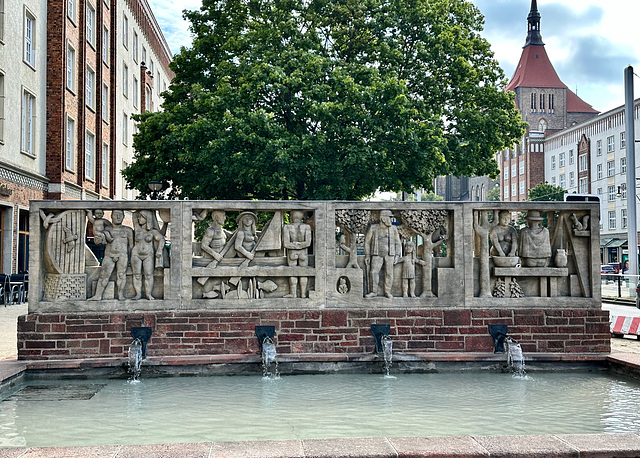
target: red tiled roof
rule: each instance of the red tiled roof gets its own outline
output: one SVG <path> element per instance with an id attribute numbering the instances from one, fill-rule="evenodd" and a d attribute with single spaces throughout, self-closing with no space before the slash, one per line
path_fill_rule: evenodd
<path id="1" fill-rule="evenodd" d="M 546 88 L 565 88 L 567 91 L 567 112 L 592 113 L 598 113 L 590 105 L 581 99 L 573 92 L 561 81 L 549 59 L 545 49 L 543 45 L 528 45 L 524 49 L 514 75 L 506 89 L 514 92 L 517 87 Z"/>

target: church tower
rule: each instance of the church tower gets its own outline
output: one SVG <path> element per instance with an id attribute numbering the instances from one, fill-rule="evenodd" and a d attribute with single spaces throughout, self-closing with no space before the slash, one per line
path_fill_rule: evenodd
<path id="1" fill-rule="evenodd" d="M 541 17 L 536 0 L 532 0 L 530 11 L 527 18 L 528 24 L 527 36 L 520 59 L 513 76 L 506 89 L 516 93 L 516 105 L 523 118 L 528 124 L 527 132 L 519 145 L 513 150 L 502 151 L 499 164 L 502 171 L 501 180 L 501 199 L 508 201 L 521 201 L 527 199 L 529 189 L 544 181 L 544 139 L 546 135 L 562 130 L 596 116 L 598 112 L 569 89 L 560 79 L 547 55 L 541 32 Z"/>

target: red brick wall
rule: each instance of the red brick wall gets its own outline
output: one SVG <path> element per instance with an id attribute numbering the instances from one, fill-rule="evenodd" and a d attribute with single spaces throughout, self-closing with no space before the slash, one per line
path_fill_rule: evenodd
<path id="1" fill-rule="evenodd" d="M 234 354 L 258 353 L 255 325 L 274 325 L 276 329 L 275 342 L 279 354 L 311 353 L 371 353 L 375 348 L 369 325 L 375 323 L 390 323 L 395 350 L 406 353 L 427 352 L 493 352 L 493 343 L 487 329 L 488 324 L 508 324 L 510 336 L 520 342 L 524 352 L 551 353 L 586 353 L 610 351 L 609 317 L 606 310 L 542 310 L 538 309 L 494 310 L 334 310 L 312 311 L 306 310 L 254 311 L 115 313 L 74 315 L 52 314 L 21 316 L 18 322 L 18 359 L 50 359 L 125 356 L 132 340 L 130 330 L 133 326 L 151 326 L 154 330 L 146 351 L 149 356 Z"/>

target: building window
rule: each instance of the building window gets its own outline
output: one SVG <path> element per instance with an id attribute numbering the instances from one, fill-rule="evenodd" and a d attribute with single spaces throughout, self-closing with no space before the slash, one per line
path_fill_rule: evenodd
<path id="1" fill-rule="evenodd" d="M 86 37 L 87 41 L 93 46 L 95 45 L 95 38 L 96 32 L 95 28 L 96 22 L 96 12 L 94 7 L 88 2 L 87 2 L 85 23 L 86 21 Z"/>
<path id="2" fill-rule="evenodd" d="M 133 85 L 132 92 L 133 104 L 134 108 L 138 108 L 138 94 L 139 90 L 138 85 L 138 81 L 136 77 L 133 77 Z"/>
<path id="3" fill-rule="evenodd" d="M 597 179 L 602 179 L 603 177 L 603 169 L 602 164 L 597 164 Z"/>
<path id="4" fill-rule="evenodd" d="M 65 161 L 65 166 L 68 171 L 73 171 L 74 167 L 74 149 L 75 141 L 75 120 L 67 115 L 66 130 L 66 138 Z"/>
<path id="5" fill-rule="evenodd" d="M 67 46 L 67 57 L 66 61 L 67 69 L 67 79 L 66 77 L 67 88 L 73 92 L 75 91 L 76 83 L 76 52 L 74 48 L 69 44 Z"/>
<path id="6" fill-rule="evenodd" d="M 67 3 L 67 15 L 70 20 L 75 23 L 76 21 L 76 1 L 74 0 L 68 0 Z"/>
<path id="7" fill-rule="evenodd" d="M 146 63 L 147 57 L 147 52 L 145 46 L 142 46 L 142 63 Z"/>
<path id="8" fill-rule="evenodd" d="M 579 170 L 580 172 L 588 170 L 587 169 L 587 155 L 585 154 L 579 156 Z"/>
<path id="9" fill-rule="evenodd" d="M 109 35 L 110 33 L 106 26 L 103 26 L 102 45 L 102 59 L 104 63 L 108 65 L 109 61 Z"/>
<path id="10" fill-rule="evenodd" d="M 572 170 L 569 174 L 569 180 L 570 184 L 569 185 L 572 190 L 575 186 L 575 175 L 573 171 Z"/>
<path id="11" fill-rule="evenodd" d="M 102 120 L 108 123 L 109 105 L 109 87 L 104 83 L 103 82 L 102 89 Z"/>
<path id="12" fill-rule="evenodd" d="M 573 150 L 569 150 L 569 165 L 575 164 L 574 163 L 574 152 Z"/>
<path id="13" fill-rule="evenodd" d="M 616 195 L 616 189 L 614 185 L 610 185 L 607 189 L 608 189 L 608 201 L 615 201 Z"/>
<path id="14" fill-rule="evenodd" d="M 627 171 L 626 158 L 624 157 L 623 156 L 620 160 L 620 172 L 622 173 L 626 173 Z"/>
<path id="15" fill-rule="evenodd" d="M 597 195 L 600 196 L 601 200 L 605 200 L 602 198 L 604 197 L 603 194 L 603 189 L 599 187 L 598 189 L 597 187 Z"/>
<path id="16" fill-rule="evenodd" d="M 504 199 L 507 199 L 509 196 L 509 190 L 508 185 L 505 185 L 504 187 L 504 191 L 503 196 L 504 194 Z"/>
<path id="17" fill-rule="evenodd" d="M 126 15 L 123 15 L 123 43 L 124 47 L 128 49 L 128 19 Z"/>
<path id="18" fill-rule="evenodd" d="M 615 211 L 610 211 L 608 212 L 609 218 L 609 229 L 615 229 L 616 227 L 616 218 Z"/>
<path id="19" fill-rule="evenodd" d="M 536 95 L 537 94 L 533 93 L 531 95 L 531 111 L 535 111 L 536 109 Z"/>
<path id="20" fill-rule="evenodd" d="M 517 168 L 516 164 L 512 164 L 511 167 L 511 175 L 512 177 L 516 177 L 517 175 Z"/>
<path id="21" fill-rule="evenodd" d="M 96 94 L 95 92 L 96 88 L 96 78 L 95 71 L 91 67 L 87 66 L 86 71 L 86 90 L 85 97 L 87 106 L 93 109 L 95 108 L 95 104 Z"/>
<path id="22" fill-rule="evenodd" d="M 152 94 L 151 89 L 149 85 L 145 85 L 145 110 L 148 111 L 152 111 Z"/>
<path id="23" fill-rule="evenodd" d="M 555 186 L 556 184 L 556 178 L 554 175 L 552 178 L 552 185 Z"/>
<path id="24" fill-rule="evenodd" d="M 28 271 L 29 267 L 28 257 L 29 251 L 29 211 L 20 209 L 19 211 L 18 234 L 18 251 L 17 262 L 18 272 L 21 273 Z"/>
<path id="25" fill-rule="evenodd" d="M 33 155 L 34 153 L 34 147 L 33 143 L 34 139 L 35 121 L 35 96 L 24 89 L 22 100 L 21 134 L 21 151 L 28 154 Z"/>
<path id="26" fill-rule="evenodd" d="M 560 153 L 558 157 L 559 158 L 558 162 L 560 163 L 558 164 L 560 168 L 565 167 L 565 153 Z"/>
<path id="27" fill-rule="evenodd" d="M 548 99 L 549 97 L 549 112 L 553 113 L 554 111 L 554 96 L 553 94 L 549 94 Z"/>
<path id="28" fill-rule="evenodd" d="M 122 141 L 124 145 L 127 145 L 128 135 L 128 117 L 126 113 L 123 113 L 122 124 Z"/>
<path id="29" fill-rule="evenodd" d="M 621 218 L 622 228 L 627 228 L 628 221 L 627 220 L 627 209 L 621 209 Z"/>
<path id="30" fill-rule="evenodd" d="M 0 143 L 4 142 L 4 130 L 5 108 L 4 74 L 0 73 Z M 1 268 L 1 263 L 0 266 Z"/>
<path id="31" fill-rule="evenodd" d="M 597 152 L 597 156 L 602 156 L 602 140 L 598 140 L 597 142 L 597 146 L 596 148 Z"/>
<path id="32" fill-rule="evenodd" d="M 551 158 L 551 169 L 554 170 L 555 170 L 556 166 L 556 158 L 557 157 L 553 156 Z"/>
<path id="33" fill-rule="evenodd" d="M 138 36 L 136 32 L 134 30 L 133 35 L 132 50 L 133 58 L 134 62 L 138 63 Z"/>
<path id="34" fill-rule="evenodd" d="M 540 110 L 543 111 L 544 111 L 545 107 L 545 96 L 544 94 L 540 94 Z"/>
<path id="35" fill-rule="evenodd" d="M 4 40 L 4 19 L 5 13 L 4 15 L 5 10 L 4 5 L 4 0 L 0 0 L 0 42 Z M 1 255 L 0 258 L 0 267 L 2 266 L 1 259 Z M 0 237 L 0 241 L 2 240 Z"/>
<path id="36" fill-rule="evenodd" d="M 89 131 L 86 131 L 85 138 L 85 177 L 93 181 L 95 177 L 95 135 Z"/>
<path id="37" fill-rule="evenodd" d="M 517 187 L 516 183 L 513 183 L 511 186 L 512 189 L 510 190 L 512 191 L 511 193 L 514 198 L 517 194 Z"/>
<path id="38" fill-rule="evenodd" d="M 26 10 L 24 21 L 24 61 L 31 66 L 35 67 L 36 62 L 35 35 L 35 17 Z"/>
<path id="39" fill-rule="evenodd" d="M 579 192 L 582 193 L 588 193 L 588 179 L 586 178 L 580 178 L 579 183 Z"/>
<path id="40" fill-rule="evenodd" d="M 109 186 L 109 146 L 107 143 L 103 143 L 102 152 L 102 168 L 101 183 L 103 187 L 108 188 Z"/>
<path id="41" fill-rule="evenodd" d="M 507 180 L 509 176 L 509 168 L 507 165 L 504 170 L 504 179 Z"/>
<path id="42" fill-rule="evenodd" d="M 607 152 L 610 153 L 615 152 L 615 137 L 613 136 L 611 136 L 607 138 Z"/>
<path id="43" fill-rule="evenodd" d="M 128 66 L 125 64 L 123 64 L 122 82 L 123 86 L 123 95 L 128 98 Z"/>
<path id="44" fill-rule="evenodd" d="M 625 133 L 624 131 L 620 133 L 620 148 L 625 148 L 626 144 L 625 139 Z"/>
<path id="45" fill-rule="evenodd" d="M 619 187 L 620 192 L 620 196 L 622 199 L 626 199 L 627 197 L 627 190 L 626 183 L 622 183 Z"/>
<path id="46" fill-rule="evenodd" d="M 519 186 L 519 192 L 520 194 L 524 194 L 525 192 L 525 183 L 524 181 L 520 181 Z"/>
<path id="47" fill-rule="evenodd" d="M 613 177 L 615 174 L 615 161 L 612 160 L 607 162 L 607 176 L 609 177 Z"/>
<path id="48" fill-rule="evenodd" d="M 561 174 L 559 180 L 559 186 L 564 189 L 566 189 L 566 178 L 565 174 Z"/>
<path id="49" fill-rule="evenodd" d="M 519 162 L 519 174 L 522 175 L 524 174 L 525 170 L 525 164 L 524 160 Z"/>

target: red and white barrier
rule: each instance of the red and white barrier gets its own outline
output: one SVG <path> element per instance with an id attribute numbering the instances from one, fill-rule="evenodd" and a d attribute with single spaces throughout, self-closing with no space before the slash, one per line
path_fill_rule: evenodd
<path id="1" fill-rule="evenodd" d="M 640 327 L 640 317 L 622 316 L 611 316 L 610 331 L 613 334 L 634 335 L 638 336 L 638 331 Z"/>

